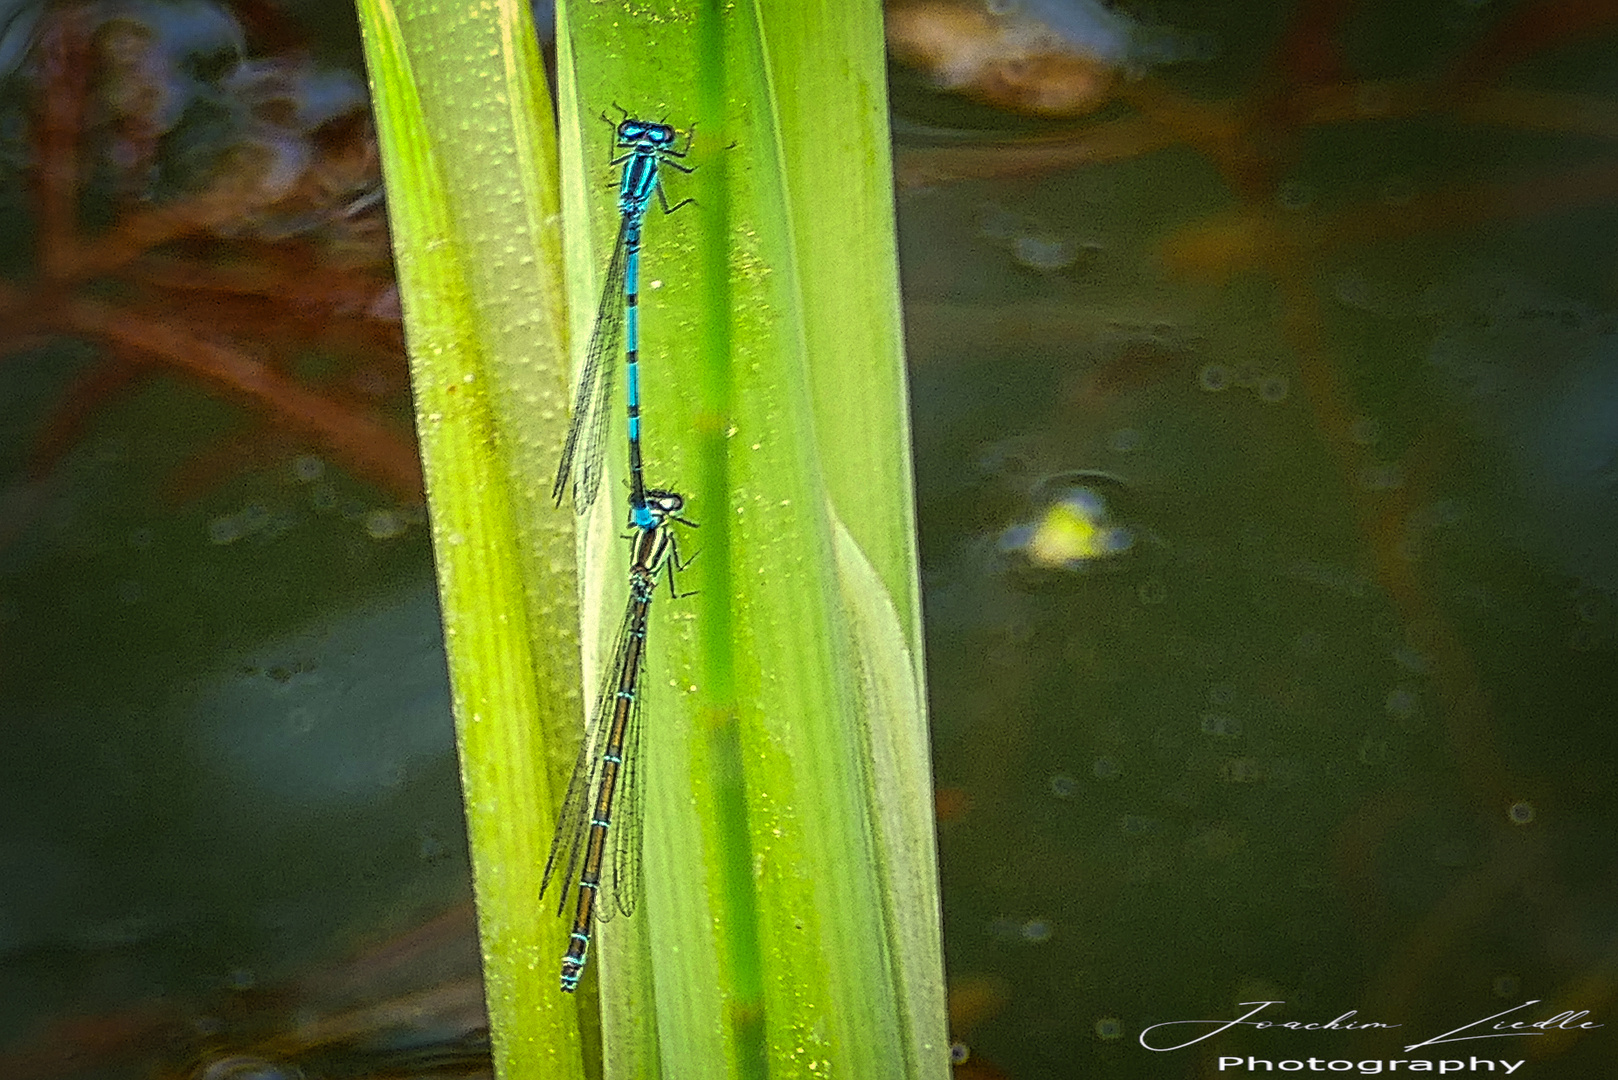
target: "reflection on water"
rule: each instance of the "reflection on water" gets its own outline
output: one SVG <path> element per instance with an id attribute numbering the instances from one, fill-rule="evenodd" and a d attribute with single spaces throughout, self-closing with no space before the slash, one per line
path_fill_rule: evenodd
<path id="1" fill-rule="evenodd" d="M 912 358 L 936 774 L 955 811 L 941 818 L 947 958 L 956 993 L 979 1003 L 951 1023 L 971 1053 L 1018 1077 L 1216 1075 L 1218 1054 L 1399 1058 L 1404 1044 L 1533 1000 L 1607 1019 L 1618 965 L 1613 734 L 1617 388 L 1610 128 L 1599 138 L 1547 138 L 1613 106 L 1612 19 L 1554 4 L 1436 9 L 1274 3 L 1267 11 L 1180 13 L 1188 31 L 1221 35 L 1221 57 L 1120 87 L 1128 111 L 995 147 L 900 141 L 900 218 Z M 1163 1020 L 1240 1016 L 1240 1001 L 1285 1001 L 1286 1019 L 1323 1022 L 1352 1009 L 1402 1028 L 1282 1041 L 1246 1030 L 1170 1055 L 1142 1050 L 1138 1033 Z M 1586 1076 L 1618 1057 L 1609 1027 L 1467 1051 L 1534 1062 L 1543 1075 Z M 918 131 L 948 128 L 949 105 L 912 101 Z M 1116 513 L 1135 542 L 1102 542 Z M 1115 479 L 1106 490 L 1071 480 L 1085 473 Z M 1476 108 L 1447 81 L 1464 71 Z"/>

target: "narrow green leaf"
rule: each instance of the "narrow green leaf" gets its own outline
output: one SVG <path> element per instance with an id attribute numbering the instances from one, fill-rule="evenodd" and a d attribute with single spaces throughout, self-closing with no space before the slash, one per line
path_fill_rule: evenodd
<path id="1" fill-rule="evenodd" d="M 899 328 L 879 9 L 875 3 L 802 5 L 775 3 L 564 8 L 560 55 L 572 337 L 584 341 L 616 215 L 603 109 L 615 104 L 700 131 L 673 195 L 697 204 L 648 222 L 641 289 L 648 481 L 686 493 L 700 529 L 684 531 L 686 596 L 655 605 L 645 692 L 646 878 L 638 914 L 599 928 L 607 1071 L 614 1076 L 942 1076 L 947 1069 L 903 375 Z M 568 518 L 543 506 L 560 424 L 563 347 L 543 90 L 521 4 L 447 14 L 362 4 L 381 124 L 437 545 L 497 1057 L 502 1075 L 578 1075 L 584 1066 L 578 1027 L 554 980 L 564 925 L 533 903 L 553 805 L 584 710 L 571 643 Z M 585 641 L 599 644 L 622 610 L 626 566 L 618 498 L 604 497 L 584 527 Z M 548 731 L 544 770 L 532 732 Z"/>
<path id="2" fill-rule="evenodd" d="M 567 4 L 561 9 L 561 126 L 574 333 L 582 339 L 617 221 L 608 127 L 617 107 L 695 131 L 686 173 L 663 172 L 670 201 L 697 200 L 674 214 L 649 213 L 641 273 L 641 358 L 647 483 L 680 491 L 700 528 L 679 535 L 684 554 L 697 556 L 679 582 L 691 595 L 654 604 L 645 692 L 646 843 L 643 900 L 635 918 L 600 930 L 608 1075 L 939 1077 L 948 1071 L 909 467 L 909 436 L 901 349 L 880 12 L 877 3 L 758 3 Z M 623 609 L 622 498 L 601 499 L 584 545 L 588 642 Z"/>
<path id="3" fill-rule="evenodd" d="M 562 305 L 552 116 L 526 4 L 505 3 L 441 14 L 430 4 L 361 0 L 359 6 L 380 138 L 428 492 L 474 870 L 484 968 L 498 1072 L 505 1079 L 593 1075 L 582 1041 L 578 1004 L 557 990 L 557 960 L 564 949 L 565 925 L 538 905 L 539 878 L 568 761 L 542 757 L 542 746 L 564 747 L 575 740 L 580 709 L 571 515 L 550 509 L 547 493 L 562 421 L 566 329 Z"/>

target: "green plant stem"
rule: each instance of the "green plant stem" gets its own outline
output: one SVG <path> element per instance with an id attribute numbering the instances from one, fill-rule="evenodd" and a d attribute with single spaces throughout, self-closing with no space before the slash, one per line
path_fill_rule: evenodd
<path id="1" fill-rule="evenodd" d="M 552 510 L 544 498 L 564 410 L 565 341 L 551 113 L 527 8 L 522 3 L 443 13 L 428 4 L 361 0 L 359 8 L 379 132 L 433 531 L 496 1066 L 505 1079 L 593 1075 L 577 1002 L 558 994 L 553 958 L 562 952 L 566 928 L 537 905 L 540 872 L 566 767 L 540 753 L 576 734 L 580 703 L 570 515 Z"/>

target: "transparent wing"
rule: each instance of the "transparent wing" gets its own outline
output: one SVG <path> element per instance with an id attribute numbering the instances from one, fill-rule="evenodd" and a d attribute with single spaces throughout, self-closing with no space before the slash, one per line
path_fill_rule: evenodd
<path id="1" fill-rule="evenodd" d="M 627 265 L 627 217 L 621 221 L 612 258 L 608 267 L 594 325 L 573 399 L 574 412 L 553 486 L 552 498 L 559 503 L 572 475 L 572 495 L 576 513 L 584 514 L 593 502 L 600 486 L 610 406 L 625 322 L 624 281 Z"/>
<path id="2" fill-rule="evenodd" d="M 577 883 L 580 863 L 586 846 L 603 764 L 602 753 L 611 722 L 623 663 L 634 661 L 638 664 L 641 651 L 629 648 L 638 608 L 631 602 L 617 636 L 611 661 L 604 671 L 596 699 L 571 776 L 542 877 L 540 896 L 544 895 L 554 876 L 559 876 L 558 914 L 565 913 L 570 894 Z"/>
<path id="3" fill-rule="evenodd" d="M 643 817 L 643 763 L 642 748 L 645 647 L 645 637 L 650 596 L 641 602 L 632 601 L 631 613 L 637 613 L 629 635 L 639 643 L 634 656 L 634 692 L 622 752 L 623 762 L 615 798 L 616 805 L 609 834 L 610 854 L 605 899 L 598 907 L 597 917 L 604 922 L 610 920 L 615 911 L 631 917 L 638 903 L 642 852 Z"/>
<path id="4" fill-rule="evenodd" d="M 542 877 L 540 896 L 544 896 L 553 877 L 559 875 L 558 914 L 563 914 L 578 876 L 578 867 L 589 831 L 591 794 L 597 784 L 601 762 L 599 748 L 599 725 L 592 719 L 574 767 Z"/>

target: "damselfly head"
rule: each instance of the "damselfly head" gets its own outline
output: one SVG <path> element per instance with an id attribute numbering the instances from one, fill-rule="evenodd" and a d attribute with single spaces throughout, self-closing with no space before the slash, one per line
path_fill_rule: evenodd
<path id="1" fill-rule="evenodd" d="M 647 505 L 657 517 L 661 519 L 677 515 L 684 507 L 684 498 L 680 494 L 668 491 L 649 489 L 645 493 Z"/>
<path id="2" fill-rule="evenodd" d="M 646 146 L 659 150 L 672 147 L 676 137 L 675 129 L 669 125 L 631 118 L 627 118 L 618 125 L 618 144 L 625 147 Z"/>

